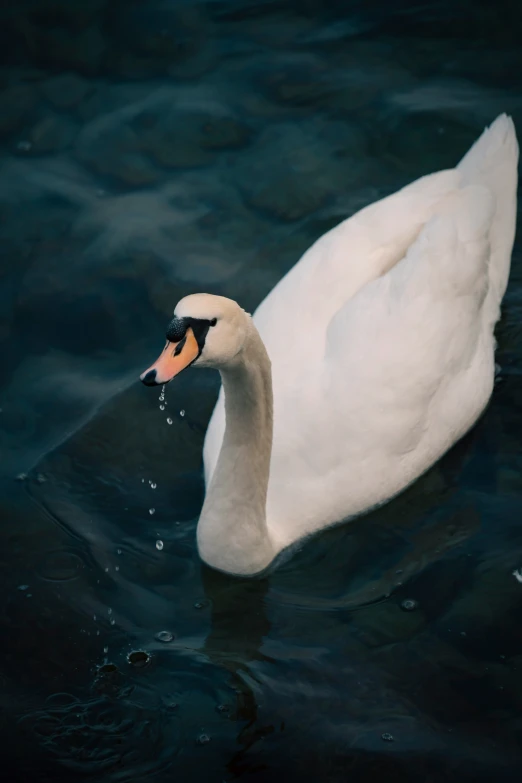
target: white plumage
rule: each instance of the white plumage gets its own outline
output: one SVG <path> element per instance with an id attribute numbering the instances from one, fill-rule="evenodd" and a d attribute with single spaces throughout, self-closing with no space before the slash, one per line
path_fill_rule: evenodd
<path id="1" fill-rule="evenodd" d="M 512 120 L 503 114 L 487 129 L 455 169 L 429 175 L 362 210 L 320 238 L 261 303 L 253 319 L 273 365 L 274 427 L 266 507 L 266 528 L 272 556 L 302 537 L 389 500 L 425 471 L 474 424 L 488 402 L 494 383 L 494 327 L 508 278 L 515 226 L 518 146 Z M 207 431 L 204 450 L 206 481 L 210 485 L 225 431 L 223 389 Z M 246 574 L 254 569 L 249 557 L 211 561 L 216 538 L 204 558 L 222 569 Z"/>

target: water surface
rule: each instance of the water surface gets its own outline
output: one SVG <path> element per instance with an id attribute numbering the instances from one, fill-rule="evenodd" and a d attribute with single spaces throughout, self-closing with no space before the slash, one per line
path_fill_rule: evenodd
<path id="1" fill-rule="evenodd" d="M 423 4 L 247 0 L 212 2 L 75 2 L 24 2 L 1 12 L 0 130 L 1 388 L 1 591 L 0 705 L 3 769 L 8 781 L 208 781 L 391 781 L 432 783 L 513 779 L 522 762 L 522 587 L 512 572 L 522 566 L 521 375 L 522 257 L 518 242 L 498 335 L 501 372 L 490 406 L 474 430 L 406 493 L 375 514 L 315 537 L 275 574 L 253 581 L 226 578 L 201 565 L 195 547 L 195 529 L 203 495 L 201 452 L 205 428 L 217 395 L 218 375 L 205 371 L 184 374 L 168 391 L 164 411 L 156 393 L 137 384 L 137 376 L 159 351 L 165 325 L 178 298 L 196 290 L 228 295 L 251 311 L 315 239 L 346 216 L 425 173 L 454 165 L 487 123 L 506 110 L 522 130 L 520 16 L 510 3 L 429 0 Z"/>

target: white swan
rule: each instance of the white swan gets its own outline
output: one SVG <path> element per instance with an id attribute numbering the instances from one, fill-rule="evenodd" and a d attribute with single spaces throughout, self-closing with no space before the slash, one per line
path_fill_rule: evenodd
<path id="1" fill-rule="evenodd" d="M 518 147 L 512 120 L 503 114 L 487 129 L 455 169 L 433 174 L 362 210 L 320 238 L 262 302 L 253 319 L 230 299 L 204 294 L 190 295 L 179 302 L 167 333 L 167 344 L 158 361 L 140 377 L 147 384 L 165 383 L 189 364 L 220 369 L 223 386 L 207 432 L 204 449 L 207 491 L 196 534 L 201 558 L 216 569 L 241 576 L 262 572 L 287 547 L 311 533 L 361 513 L 392 498 L 422 474 L 473 425 L 489 401 L 494 381 L 494 329 L 508 277 L 515 227 Z"/>

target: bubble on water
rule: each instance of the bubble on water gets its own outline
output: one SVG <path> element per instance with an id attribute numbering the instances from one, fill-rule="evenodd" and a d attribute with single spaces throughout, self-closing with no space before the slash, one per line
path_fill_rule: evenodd
<path id="1" fill-rule="evenodd" d="M 108 646 L 104 646 L 103 651 L 106 655 L 108 653 L 109 649 L 109 647 Z"/>
<path id="2" fill-rule="evenodd" d="M 224 704 L 218 704 L 216 707 L 217 712 L 222 713 L 220 714 L 228 713 L 230 712 L 230 708 L 228 705 Z"/>
<path id="3" fill-rule="evenodd" d="M 200 745 L 204 745 L 209 743 L 210 741 L 210 737 L 206 734 L 203 733 L 198 736 L 196 740 L 196 744 Z"/>
<path id="4" fill-rule="evenodd" d="M 109 568 L 107 567 L 104 569 L 107 574 L 109 572 Z"/>
<path id="5" fill-rule="evenodd" d="M 120 570 L 120 567 L 119 566 L 115 566 L 115 570 L 118 571 Z"/>
<path id="6" fill-rule="evenodd" d="M 29 585 L 25 584 L 20 584 L 17 589 L 21 591 L 25 591 L 29 589 Z"/>
<path id="7" fill-rule="evenodd" d="M 163 411 L 165 410 L 165 406 L 164 404 L 160 404 L 159 407 L 160 410 Z"/>
<path id="8" fill-rule="evenodd" d="M 155 638 L 159 641 L 164 642 L 162 643 L 167 643 L 172 641 L 174 637 L 172 633 L 169 631 L 165 630 L 159 632 L 155 634 Z"/>
<path id="9" fill-rule="evenodd" d="M 154 515 L 155 513 L 155 508 L 149 508 L 149 513 L 150 515 Z"/>
<path id="10" fill-rule="evenodd" d="M 173 422 L 172 418 L 168 417 L 167 420 L 166 420 L 169 425 L 172 425 L 173 423 Z"/>
<path id="11" fill-rule="evenodd" d="M 183 408 L 181 411 L 180 409 L 180 413 L 179 411 L 181 417 L 184 417 L 185 415 L 185 411 Z"/>
<path id="12" fill-rule="evenodd" d="M 151 489 L 155 489 L 157 488 L 157 484 L 155 482 L 151 482 L 150 487 L 151 485 Z"/>
<path id="13" fill-rule="evenodd" d="M 417 609 L 419 604 L 418 603 L 415 599 L 406 599 L 401 602 L 401 608 L 405 611 L 412 611 Z"/>
<path id="14" fill-rule="evenodd" d="M 156 549 L 160 551 L 163 549 L 164 545 L 162 540 L 158 539 L 156 542 Z"/>
<path id="15" fill-rule="evenodd" d="M 97 616 L 95 613 L 93 616 L 93 620 L 95 621 L 97 620 Z"/>
<path id="16" fill-rule="evenodd" d="M 145 480 L 143 477 L 141 480 L 141 483 L 144 483 L 145 481 Z"/>
<path id="17" fill-rule="evenodd" d="M 111 618 L 110 623 L 111 626 L 114 626 L 116 624 L 116 620 L 113 618 Z"/>
<path id="18" fill-rule="evenodd" d="M 25 481 L 27 478 L 27 473 L 23 472 L 21 472 L 16 476 L 16 480 L 19 481 Z"/>
<path id="19" fill-rule="evenodd" d="M 111 615 L 113 611 L 112 608 L 109 607 L 107 610 L 108 615 Z"/>
<path id="20" fill-rule="evenodd" d="M 44 474 L 40 473 L 39 472 L 36 476 L 36 481 L 41 484 L 45 483 L 47 480 L 46 476 Z"/>
<path id="21" fill-rule="evenodd" d="M 386 732 L 381 735 L 383 740 L 387 742 L 391 742 L 394 741 L 394 738 L 392 734 Z"/>

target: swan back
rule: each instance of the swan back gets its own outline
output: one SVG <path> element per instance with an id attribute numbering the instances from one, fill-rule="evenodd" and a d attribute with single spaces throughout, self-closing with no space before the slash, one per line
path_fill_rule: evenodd
<path id="1" fill-rule="evenodd" d="M 492 325 L 498 320 L 500 304 L 508 283 L 511 255 L 515 235 L 517 202 L 516 198 L 517 182 L 517 169 L 519 153 L 515 129 L 512 119 L 503 114 L 483 133 L 460 162 L 457 169 L 462 176 L 463 185 L 484 185 L 494 197 L 494 216 L 492 220 L 489 235 L 491 251 L 489 266 L 489 288 L 485 311 L 485 316 Z"/>

